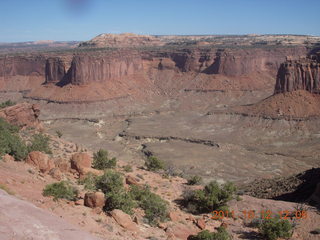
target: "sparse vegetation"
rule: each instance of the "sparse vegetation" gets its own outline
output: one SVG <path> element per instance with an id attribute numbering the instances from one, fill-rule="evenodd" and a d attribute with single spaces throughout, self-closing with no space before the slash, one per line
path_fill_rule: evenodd
<path id="1" fill-rule="evenodd" d="M 137 206 L 136 205 L 136 204 L 130 196 L 125 190 L 126 189 L 122 188 L 117 191 L 112 191 L 106 194 L 107 198 L 107 203 L 105 207 L 106 212 L 107 211 L 110 211 L 114 209 L 119 209 L 128 214 L 132 214 L 133 213 L 132 209 Z"/>
<path id="2" fill-rule="evenodd" d="M 15 195 L 15 193 L 5 185 L 4 184 L 0 184 L 0 189 L 4 190 L 6 192 L 10 195 Z"/>
<path id="3" fill-rule="evenodd" d="M 193 236 L 187 239 L 194 240 L 230 240 L 231 238 L 229 234 L 224 227 L 219 227 L 215 233 L 212 233 L 207 230 L 202 231 L 200 232 L 195 236 Z"/>
<path id="4" fill-rule="evenodd" d="M 0 157 L 6 154 L 12 155 L 15 159 L 15 160 L 20 161 L 25 159 L 28 153 L 27 147 L 18 134 L 19 129 L 16 127 L 8 123 L 4 120 L 0 118 L 0 133 L 1 131 L 0 140 Z"/>
<path id="5" fill-rule="evenodd" d="M 230 200 L 234 198 L 234 194 L 236 189 L 233 183 L 229 182 L 222 185 L 219 185 L 216 181 L 212 181 L 202 190 L 197 190 L 184 193 L 184 202 L 190 212 L 199 213 L 209 213 L 215 210 L 227 209 L 226 203 Z"/>
<path id="6" fill-rule="evenodd" d="M 188 179 L 188 180 L 187 184 L 190 185 L 199 185 L 201 184 L 203 180 L 201 176 L 196 175 L 191 177 Z"/>
<path id="7" fill-rule="evenodd" d="M 44 135 L 40 133 L 32 136 L 31 145 L 28 146 L 28 152 L 37 151 L 39 151 L 48 154 L 52 154 L 52 152 L 49 145 L 50 138 L 49 137 Z"/>
<path id="8" fill-rule="evenodd" d="M 61 138 L 63 135 L 61 131 L 57 130 L 56 133 L 56 135 L 59 137 L 57 138 Z"/>
<path id="9" fill-rule="evenodd" d="M 133 170 L 131 165 L 127 165 L 123 167 L 123 170 L 126 172 L 132 172 Z"/>
<path id="10" fill-rule="evenodd" d="M 78 192 L 76 188 L 72 186 L 69 182 L 64 181 L 60 181 L 62 182 L 59 182 L 47 185 L 43 191 L 43 195 L 46 196 L 53 196 L 54 198 L 54 200 L 63 199 L 69 200 L 72 201 L 76 199 Z"/>
<path id="11" fill-rule="evenodd" d="M 10 100 L 0 103 L 0 109 L 5 108 L 10 106 L 14 106 L 16 103 Z"/>
<path id="12" fill-rule="evenodd" d="M 136 200 L 138 204 L 145 212 L 145 216 L 151 225 L 154 225 L 160 221 L 164 221 L 166 219 L 167 213 L 167 202 L 161 198 L 161 197 L 156 194 L 151 192 L 149 187 L 147 186 L 144 187 L 132 186 L 130 192 L 131 197 L 135 200 Z"/>
<path id="13" fill-rule="evenodd" d="M 80 184 L 84 185 L 84 189 L 92 191 L 96 191 L 97 189 L 96 187 L 97 177 L 96 175 L 92 173 L 88 173 L 85 178 L 84 178 L 80 180 L 79 179 L 79 184 Z"/>
<path id="14" fill-rule="evenodd" d="M 270 218 L 272 219 L 267 219 L 262 222 L 259 226 L 259 231 L 262 235 L 264 239 L 269 240 L 276 240 L 280 238 L 289 238 L 291 237 L 293 232 L 292 229 L 293 228 L 291 223 L 287 220 L 283 220 L 279 218 Z"/>
<path id="15" fill-rule="evenodd" d="M 96 181 L 95 185 L 96 189 L 101 189 L 105 194 L 107 203 L 105 207 L 105 211 L 110 211 L 114 209 L 119 209 L 129 214 L 132 214 L 132 208 L 136 206 L 134 202 L 130 196 L 126 191 L 124 188 L 123 181 L 123 177 L 117 172 L 111 170 L 107 170 L 102 176 L 96 178 Z"/>
<path id="16" fill-rule="evenodd" d="M 100 149 L 98 152 L 94 153 L 93 168 L 97 169 L 102 170 L 110 168 L 112 168 L 116 167 L 116 158 L 109 158 L 108 155 L 108 151 Z"/>
<path id="17" fill-rule="evenodd" d="M 164 162 L 160 160 L 154 156 L 149 156 L 145 162 L 145 165 L 149 171 L 156 171 L 161 170 L 165 168 L 165 166 Z"/>

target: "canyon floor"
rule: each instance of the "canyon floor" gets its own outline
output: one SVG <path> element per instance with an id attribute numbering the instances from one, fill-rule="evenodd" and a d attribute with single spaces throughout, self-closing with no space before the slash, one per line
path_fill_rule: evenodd
<path id="1" fill-rule="evenodd" d="M 137 165 L 143 164 L 146 156 L 153 155 L 164 161 L 174 171 L 185 176 L 196 175 L 201 175 L 207 182 L 211 180 L 226 181 L 232 181 L 240 185 L 248 183 L 259 178 L 286 177 L 320 165 L 318 160 L 320 155 L 320 131 L 319 118 L 289 119 L 280 115 L 271 117 L 264 116 L 243 114 L 233 110 L 240 106 L 244 106 L 259 102 L 273 94 L 269 91 L 237 91 L 215 92 L 183 92 L 174 98 L 155 97 L 144 103 L 140 103 L 130 98 L 96 103 L 78 104 L 60 104 L 41 102 L 41 118 L 51 135 L 58 131 L 63 132 L 63 138 L 76 143 L 83 148 L 97 150 L 101 148 L 106 149 L 114 156 L 123 161 Z M 16 94 L 10 98 L 20 99 L 22 95 Z"/>

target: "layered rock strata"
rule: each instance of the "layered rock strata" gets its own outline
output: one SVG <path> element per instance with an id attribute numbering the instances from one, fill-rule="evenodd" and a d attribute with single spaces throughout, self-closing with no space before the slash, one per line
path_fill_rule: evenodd
<path id="1" fill-rule="evenodd" d="M 310 92 L 319 93 L 320 91 L 320 61 L 317 59 L 313 60 L 312 58 L 306 58 L 295 61 L 289 60 L 283 63 L 280 67 L 277 75 L 277 79 L 275 89 L 275 93 L 280 93 L 289 92 L 297 90 L 305 90 Z"/>

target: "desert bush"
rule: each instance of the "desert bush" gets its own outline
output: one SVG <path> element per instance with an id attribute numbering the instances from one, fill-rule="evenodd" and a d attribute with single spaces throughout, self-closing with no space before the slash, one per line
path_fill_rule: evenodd
<path id="1" fill-rule="evenodd" d="M 117 172 L 111 170 L 107 170 L 102 176 L 97 177 L 96 184 L 96 188 L 101 190 L 103 193 L 108 194 L 109 192 L 118 191 L 119 191 L 124 188 L 123 183 L 123 177 Z"/>
<path id="2" fill-rule="evenodd" d="M 27 148 L 24 142 L 23 142 L 18 134 L 19 130 L 19 128 L 8 123 L 4 120 L 0 118 L 0 133 L 1 131 L 0 140 L 0 157 L 4 155 L 4 154 L 8 154 L 12 156 L 18 161 L 25 159 L 28 153 Z"/>
<path id="3" fill-rule="evenodd" d="M 16 103 L 10 100 L 0 103 L 0 109 L 15 105 Z"/>
<path id="4" fill-rule="evenodd" d="M 61 138 L 63 135 L 61 131 L 57 130 L 56 133 L 56 135 L 59 137 L 57 138 Z"/>
<path id="5" fill-rule="evenodd" d="M 132 209 L 137 206 L 136 203 L 127 192 L 123 189 L 121 189 L 121 190 L 109 192 L 106 196 L 106 200 L 107 204 L 105 205 L 105 209 L 106 211 L 110 211 L 114 209 L 119 209 L 126 213 L 131 215 L 133 213 Z"/>
<path id="6" fill-rule="evenodd" d="M 289 238 L 291 237 L 293 232 L 291 223 L 287 220 L 283 220 L 279 218 L 270 218 L 272 219 L 267 219 L 262 222 L 259 226 L 259 231 L 262 235 L 264 239 L 269 240 L 276 240 L 279 238 Z"/>
<path id="7" fill-rule="evenodd" d="M 48 154 L 52 154 L 52 152 L 49 145 L 50 138 L 49 137 L 44 135 L 40 133 L 32 136 L 31 144 L 28 147 L 28 151 L 30 152 L 35 151 L 39 151 Z"/>
<path id="8" fill-rule="evenodd" d="M 196 175 L 191 177 L 188 179 L 188 180 L 187 184 L 190 185 L 200 185 L 202 182 L 203 181 L 201 176 Z"/>
<path id="9" fill-rule="evenodd" d="M 54 200 L 61 199 L 66 199 L 72 201 L 76 199 L 78 193 L 77 189 L 70 184 L 71 183 L 64 181 L 60 181 L 62 182 L 59 182 L 47 185 L 43 191 L 43 195 L 46 196 L 53 196 L 54 198 Z"/>
<path id="10" fill-rule="evenodd" d="M 167 206 L 168 206 L 167 202 L 161 198 L 161 197 L 156 194 L 151 192 L 149 187 L 147 186 L 144 187 L 132 186 L 130 192 L 131 197 L 135 200 L 137 201 L 138 206 L 142 208 L 145 212 L 145 217 L 149 222 L 152 225 L 154 225 L 160 221 L 164 221 L 166 219 L 168 212 Z"/>
<path id="11" fill-rule="evenodd" d="M 189 237 L 188 240 L 231 240 L 231 238 L 229 234 L 224 227 L 219 227 L 215 233 L 212 233 L 207 230 L 202 231 L 200 232 L 195 236 Z"/>
<path id="12" fill-rule="evenodd" d="M 184 196 L 184 204 L 188 206 L 189 211 L 196 213 L 209 213 L 215 210 L 226 209 L 227 207 L 226 203 L 230 200 L 234 198 L 234 194 L 236 190 L 235 186 L 230 182 L 220 185 L 215 181 L 209 182 L 209 184 L 205 186 L 203 190 L 197 190 L 185 193 Z"/>
<path id="13" fill-rule="evenodd" d="M 93 168 L 97 169 L 102 170 L 110 168 L 114 168 L 116 165 L 116 158 L 108 158 L 108 151 L 100 149 L 98 152 L 94 153 Z"/>
<path id="14" fill-rule="evenodd" d="M 97 187 L 96 186 L 98 177 L 94 174 L 92 173 L 88 173 L 85 177 L 85 178 L 79 180 L 79 184 L 84 185 L 84 189 L 92 191 L 96 191 L 97 189 Z"/>
<path id="15" fill-rule="evenodd" d="M 156 171 L 161 170 L 165 168 L 165 166 L 164 162 L 160 160 L 154 156 L 149 156 L 145 162 L 145 165 L 149 171 Z"/>
<path id="16" fill-rule="evenodd" d="M 126 172 L 132 172 L 133 170 L 131 165 L 127 165 L 123 167 L 123 170 Z"/>
<path id="17" fill-rule="evenodd" d="M 10 195 L 15 195 L 15 193 L 7 186 L 3 184 L 0 184 L 0 189 L 4 190 L 6 192 Z"/>
<path id="18" fill-rule="evenodd" d="M 127 193 L 124 188 L 123 181 L 123 177 L 117 172 L 111 170 L 107 170 L 102 176 L 96 178 L 95 183 L 95 188 L 97 189 L 101 189 L 105 194 L 107 203 L 104 209 L 106 211 L 110 211 L 114 209 L 119 209 L 129 214 L 132 214 L 132 209 L 136 206 L 130 194 Z"/>

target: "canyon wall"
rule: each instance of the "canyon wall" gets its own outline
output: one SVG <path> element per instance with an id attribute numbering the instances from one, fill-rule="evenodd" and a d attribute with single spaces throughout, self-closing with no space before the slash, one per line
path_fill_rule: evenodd
<path id="1" fill-rule="evenodd" d="M 226 76 L 234 76 L 232 77 L 247 75 L 256 72 L 258 73 L 268 71 L 275 75 L 281 63 L 285 61 L 288 56 L 294 59 L 297 59 L 302 56 L 306 56 L 308 50 L 304 47 L 297 47 L 293 48 L 285 47 L 274 47 L 272 48 L 225 49 L 202 49 L 186 50 L 178 52 L 172 52 L 158 53 L 157 58 L 160 58 L 159 65 L 159 69 L 168 68 L 173 68 L 172 62 L 174 62 L 174 66 L 182 72 L 190 72 L 188 71 L 210 74 L 222 74 Z"/>
<path id="2" fill-rule="evenodd" d="M 58 57 L 50 58 L 49 57 L 46 61 L 45 72 L 45 76 L 46 80 L 45 83 L 57 83 L 63 81 L 66 75 L 66 67 L 64 61 Z"/>
<path id="3" fill-rule="evenodd" d="M 20 76 L 44 76 L 45 74 L 45 70 L 46 58 L 43 56 L 39 55 L 37 56 L 5 56 L 0 58 L 0 77 L 4 77 L 5 78 L 19 75 Z"/>
<path id="4" fill-rule="evenodd" d="M 13 76 L 38 76 L 43 77 L 42 83 L 51 84 L 55 84 L 62 86 L 67 84 L 80 85 L 86 85 L 90 83 L 102 83 L 116 79 L 120 79 L 125 80 L 126 77 L 138 74 L 145 76 L 148 81 L 152 82 L 154 78 L 154 74 L 161 75 L 163 70 L 171 70 L 176 73 L 191 73 L 190 78 L 196 74 L 200 73 L 210 77 L 210 75 L 222 75 L 228 78 L 247 77 L 261 81 L 255 78 L 256 74 L 266 73 L 271 79 L 276 77 L 277 71 L 282 63 L 289 57 L 291 59 L 298 59 L 302 56 L 306 56 L 307 52 L 306 47 L 275 47 L 227 48 L 223 49 L 209 48 L 179 48 L 169 49 L 162 47 L 163 48 L 145 49 L 131 49 L 82 51 L 75 53 L 63 53 L 61 56 L 54 53 L 47 53 L 46 57 L 42 55 L 20 56 L 5 56 L 0 58 L 0 78 L 9 79 Z M 162 81 L 167 81 L 176 84 L 177 79 L 167 79 L 167 77 L 161 77 Z M 31 82 L 25 89 L 35 88 Z M 212 83 L 209 88 L 214 88 Z M 27 80 L 32 82 L 34 78 Z M 17 84 L 22 84 L 22 80 Z M 246 83 L 245 88 L 250 83 Z"/>
<path id="5" fill-rule="evenodd" d="M 295 61 L 289 60 L 283 63 L 280 67 L 278 72 L 276 84 L 275 89 L 275 93 L 290 92 L 296 90 L 306 90 L 310 92 L 320 92 L 320 62 L 316 59 L 304 58 L 306 59 L 302 59 Z"/>
<path id="6" fill-rule="evenodd" d="M 135 53 L 127 54 L 129 53 L 121 53 L 117 52 L 112 54 L 100 56 L 101 57 L 86 55 L 79 55 L 74 57 L 72 61 L 71 66 L 68 72 L 68 83 L 72 84 L 77 85 L 87 84 L 91 82 L 102 82 L 106 81 L 110 79 L 118 78 L 131 75 L 143 69 L 142 60 L 140 56 Z"/>

